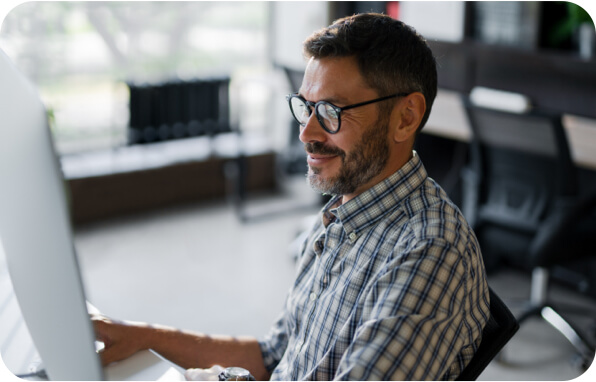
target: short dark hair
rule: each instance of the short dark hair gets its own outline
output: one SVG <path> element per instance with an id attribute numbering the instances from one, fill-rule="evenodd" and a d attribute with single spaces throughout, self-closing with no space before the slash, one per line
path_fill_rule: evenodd
<path id="1" fill-rule="evenodd" d="M 382 96 L 403 92 L 422 92 L 426 101 L 426 110 L 417 131 L 420 131 L 428 119 L 437 91 L 437 80 L 436 61 L 425 39 L 411 27 L 400 21 L 380 13 L 364 13 L 338 19 L 331 25 L 316 32 L 305 41 L 303 46 L 305 57 L 318 59 L 332 57 L 355 57 L 361 73 L 367 84 Z"/>

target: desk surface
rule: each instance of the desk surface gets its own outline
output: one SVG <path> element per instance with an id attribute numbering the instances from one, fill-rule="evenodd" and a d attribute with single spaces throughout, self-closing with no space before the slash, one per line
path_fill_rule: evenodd
<path id="1" fill-rule="evenodd" d="M 183 374 L 168 362 L 164 360 L 150 350 L 146 350 L 135 354 L 126 360 L 112 364 L 103 369 L 106 380 L 111 381 L 160 381 L 158 380 L 181 381 L 186 380 Z"/>
<path id="2" fill-rule="evenodd" d="M 422 131 L 426 133 L 462 141 L 469 141 L 471 135 L 471 131 L 459 93 L 451 91 L 440 89 L 433 106 L 433 109 L 427 124 Z M 563 121 L 571 147 L 572 157 L 578 166 L 594 170 L 596 170 L 596 120 L 572 115 L 564 115 Z"/>

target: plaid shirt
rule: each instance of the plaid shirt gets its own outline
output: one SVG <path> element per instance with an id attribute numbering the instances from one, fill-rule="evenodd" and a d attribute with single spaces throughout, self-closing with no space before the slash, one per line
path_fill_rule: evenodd
<path id="1" fill-rule="evenodd" d="M 289 292 L 283 312 L 266 337 L 260 343 L 266 367 L 271 371 L 273 380 L 436 380 L 456 378 L 473 356 L 481 339 L 482 330 L 489 317 L 489 299 L 484 267 L 476 237 L 460 212 L 440 187 L 429 177 L 415 151 L 413 158 L 397 172 L 387 179 L 341 206 L 341 197 L 334 197 L 322 211 L 321 218 L 313 228 L 302 251 L 297 277 Z"/>

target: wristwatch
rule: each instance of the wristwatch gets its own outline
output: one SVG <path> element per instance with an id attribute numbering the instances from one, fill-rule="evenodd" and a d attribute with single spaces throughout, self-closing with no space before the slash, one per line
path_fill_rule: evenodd
<path id="1" fill-rule="evenodd" d="M 255 381 L 255 378 L 251 375 L 249 371 L 243 368 L 239 367 L 228 367 L 221 372 L 218 377 L 219 381 Z"/>

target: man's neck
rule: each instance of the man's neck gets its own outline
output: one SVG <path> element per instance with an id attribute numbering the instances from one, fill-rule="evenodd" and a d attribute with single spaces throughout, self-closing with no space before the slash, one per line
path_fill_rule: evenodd
<path id="1" fill-rule="evenodd" d="M 391 176 L 398 171 L 407 163 L 413 158 L 413 150 L 409 150 L 409 155 L 400 160 L 397 165 L 393 166 L 387 166 L 385 170 L 375 177 L 365 185 L 362 186 L 353 193 L 349 194 L 342 195 L 341 204 L 344 204 L 371 188 L 380 183 Z"/>

